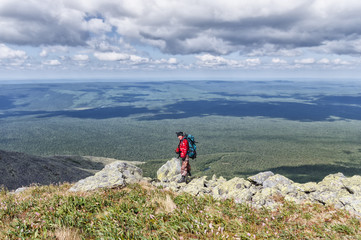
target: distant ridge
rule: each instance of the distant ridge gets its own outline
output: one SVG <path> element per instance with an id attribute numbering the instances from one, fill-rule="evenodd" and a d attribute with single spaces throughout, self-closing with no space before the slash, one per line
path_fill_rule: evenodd
<path id="1" fill-rule="evenodd" d="M 36 156 L 23 153 L 0 150 L 0 186 L 3 186 L 10 190 L 16 189 L 20 187 L 27 186 L 34 184 L 46 185 L 55 183 L 70 182 L 74 182 L 92 175 L 97 171 L 103 168 L 104 164 L 98 159 L 94 160 L 88 157 L 72 156 L 56 156 L 48 157 Z"/>

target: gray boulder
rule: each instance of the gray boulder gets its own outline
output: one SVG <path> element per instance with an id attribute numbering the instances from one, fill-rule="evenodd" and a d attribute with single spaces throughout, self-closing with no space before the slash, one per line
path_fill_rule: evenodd
<path id="1" fill-rule="evenodd" d="M 222 199 L 232 198 L 237 199 L 238 202 L 246 201 L 246 199 L 250 199 L 250 196 L 254 195 L 253 194 L 253 193 L 249 188 L 251 187 L 251 183 L 245 179 L 236 177 L 227 181 L 224 178 L 220 177 L 217 182 L 217 184 L 214 184 L 213 191 L 213 196 L 217 199 Z"/>
<path id="2" fill-rule="evenodd" d="M 331 174 L 325 177 L 322 181 L 317 184 L 316 191 L 313 192 L 309 195 L 312 200 L 319 202 L 326 205 L 334 205 L 339 208 L 343 206 L 339 199 L 345 197 L 349 195 L 349 193 L 344 186 L 343 181 L 343 180 L 347 179 L 342 173 L 338 173 L 336 174 Z"/>
<path id="3" fill-rule="evenodd" d="M 248 177 L 247 179 L 253 183 L 257 185 L 263 185 L 263 182 L 267 180 L 270 177 L 274 175 L 274 173 L 270 171 L 266 171 L 268 172 L 263 172 L 259 173 L 256 175 Z"/>
<path id="4" fill-rule="evenodd" d="M 192 180 L 190 183 L 186 184 L 182 184 L 185 186 L 182 189 L 183 192 L 186 192 L 196 196 L 201 195 L 208 194 L 212 191 L 206 187 L 206 176 Z"/>
<path id="5" fill-rule="evenodd" d="M 104 188 L 123 187 L 127 185 L 127 184 L 139 182 L 143 179 L 142 174 L 143 174 L 141 169 L 126 162 L 121 161 L 117 161 L 112 163 L 105 166 L 104 169 L 98 172 L 93 176 L 88 177 L 79 181 L 70 188 L 69 191 L 77 192 L 78 191 L 87 191 L 94 190 L 98 188 Z"/>
<path id="6" fill-rule="evenodd" d="M 181 178 L 180 174 L 181 170 L 181 164 L 180 159 L 176 158 L 173 158 L 165 163 L 157 172 L 157 179 L 161 181 L 162 182 L 172 182 L 177 181 Z"/>
<path id="7" fill-rule="evenodd" d="M 281 175 L 277 174 L 275 175 L 273 175 L 267 178 L 262 184 L 264 188 L 271 188 L 276 187 L 282 185 L 280 186 L 285 186 L 293 184 L 293 181 Z"/>
<path id="8" fill-rule="evenodd" d="M 277 206 L 277 202 L 275 201 L 275 197 L 280 196 L 282 195 L 280 191 L 275 188 L 263 188 L 256 192 L 254 196 L 252 196 L 252 200 L 251 202 L 252 206 L 256 208 L 265 207 L 272 209 L 276 206 Z"/>
<path id="9" fill-rule="evenodd" d="M 355 176 L 348 178 L 342 179 L 343 188 L 347 190 L 349 193 L 359 197 L 361 197 L 361 176 L 355 175 L 357 176 Z"/>

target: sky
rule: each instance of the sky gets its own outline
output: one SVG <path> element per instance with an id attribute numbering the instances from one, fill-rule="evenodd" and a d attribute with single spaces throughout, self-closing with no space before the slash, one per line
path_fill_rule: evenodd
<path id="1" fill-rule="evenodd" d="M 249 79 L 321 79 L 358 79 L 361 72 L 361 0 L 296 0 L 292 1 L 276 0 L 88 0 L 0 0 L 0 80 L 53 79 L 99 79 L 182 80 L 213 79 L 226 80 Z"/>

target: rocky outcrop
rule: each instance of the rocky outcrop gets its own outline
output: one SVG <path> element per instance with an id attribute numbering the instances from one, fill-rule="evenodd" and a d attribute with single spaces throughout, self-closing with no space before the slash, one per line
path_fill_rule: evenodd
<path id="1" fill-rule="evenodd" d="M 151 183 L 155 186 L 162 187 L 177 192 L 185 192 L 197 196 L 211 195 L 216 199 L 233 199 L 238 203 L 245 203 L 257 208 L 263 207 L 274 208 L 280 204 L 282 198 L 299 204 L 308 202 L 313 203 L 319 203 L 325 205 L 333 205 L 338 208 L 347 210 L 361 216 L 361 176 L 346 177 L 341 173 L 333 174 L 326 176 L 320 183 L 310 182 L 303 184 L 296 183 L 284 176 L 268 171 L 251 176 L 246 179 L 237 177 L 228 180 L 222 177 L 213 176 L 210 180 L 206 176 L 192 179 L 187 183 L 176 183 L 180 176 L 180 159 L 173 158 L 162 166 L 157 172 L 158 180 Z M 117 161 L 108 165 L 102 170 L 91 177 L 86 178 L 76 183 L 69 191 L 87 191 L 99 188 L 104 188 L 123 187 L 130 183 L 134 183 L 142 181 L 150 181 L 142 177 L 142 170 L 134 165 L 121 161 Z"/>
<path id="2" fill-rule="evenodd" d="M 264 207 L 274 208 L 281 202 L 276 199 L 283 198 L 288 201 L 292 201 L 296 203 L 319 203 L 325 205 L 333 205 L 338 208 L 347 210 L 361 216 L 361 176 L 356 176 L 347 178 L 341 173 L 333 174 L 326 176 L 320 183 L 311 182 L 303 184 L 296 183 L 289 179 L 281 175 L 270 172 L 263 172 L 245 179 L 236 177 L 229 180 L 219 177 L 214 176 L 210 179 L 204 177 L 193 179 L 187 184 L 183 183 L 178 184 L 176 181 L 171 181 L 175 176 L 167 174 L 167 177 L 163 177 L 163 172 L 174 173 L 178 172 L 168 168 L 174 165 L 167 162 L 166 166 L 163 166 L 158 176 L 159 182 L 153 182 L 153 185 L 158 186 L 178 192 L 185 192 L 193 195 L 200 196 L 207 194 L 212 196 L 217 199 L 227 199 L 232 198 L 238 203 L 245 203 L 257 208 Z M 173 159 L 170 161 L 174 162 L 177 160 Z"/>
<path id="3" fill-rule="evenodd" d="M 99 188 L 104 188 L 123 187 L 131 183 L 135 183 L 141 181 L 143 178 L 143 174 L 141 169 L 137 167 L 126 162 L 121 161 L 117 161 L 110 164 L 106 165 L 104 169 L 98 172 L 93 176 L 88 177 L 79 181 L 75 184 L 68 190 L 73 192 L 80 191 L 88 191 L 93 190 Z"/>

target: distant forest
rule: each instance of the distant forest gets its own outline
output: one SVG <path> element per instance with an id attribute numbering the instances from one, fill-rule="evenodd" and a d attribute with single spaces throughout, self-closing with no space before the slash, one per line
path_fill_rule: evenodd
<path id="1" fill-rule="evenodd" d="M 194 175 L 221 175 L 227 178 L 238 176 L 243 177 L 266 170 L 282 174 L 298 182 L 317 181 L 330 173 L 342 172 L 346 175 L 359 174 L 361 169 L 361 131 L 361 85 L 357 83 L 274 81 L 243 81 L 235 82 L 213 81 L 178 81 L 176 82 L 136 82 L 40 84 L 4 84 L 0 86 L 0 149 L 40 155 L 86 155 L 116 158 L 126 160 L 145 161 L 143 168 L 145 175 L 154 177 L 158 168 L 168 160 L 176 156 L 174 150 L 179 142 L 174 132 L 183 131 L 193 134 L 198 142 L 198 158 L 191 162 Z"/>

